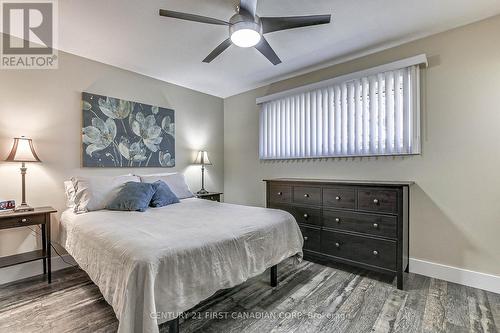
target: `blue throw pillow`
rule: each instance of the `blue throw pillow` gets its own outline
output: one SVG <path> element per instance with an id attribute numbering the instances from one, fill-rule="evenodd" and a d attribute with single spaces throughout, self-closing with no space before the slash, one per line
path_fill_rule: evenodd
<path id="1" fill-rule="evenodd" d="M 172 192 L 170 188 L 165 182 L 161 181 L 157 181 L 151 184 L 155 190 L 155 192 L 151 200 L 150 205 L 152 207 L 161 207 L 180 202 L 177 196 Z"/>
<path id="2" fill-rule="evenodd" d="M 105 208 L 110 210 L 129 211 L 139 211 L 144 212 L 148 207 L 152 197 L 155 193 L 155 189 L 152 184 L 143 183 L 139 182 L 127 182 L 120 190 L 116 196 Z"/>

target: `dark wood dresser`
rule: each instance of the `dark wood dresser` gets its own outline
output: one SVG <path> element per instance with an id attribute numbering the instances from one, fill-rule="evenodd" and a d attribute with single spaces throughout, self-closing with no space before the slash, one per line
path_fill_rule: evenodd
<path id="1" fill-rule="evenodd" d="M 291 213 L 299 224 L 304 237 L 304 255 L 306 260 L 335 261 L 358 266 L 367 269 L 397 276 L 397 289 L 403 289 L 403 273 L 408 267 L 409 237 L 409 187 L 413 182 L 385 182 L 281 178 L 265 180 L 267 184 L 267 207 L 285 210 Z"/>

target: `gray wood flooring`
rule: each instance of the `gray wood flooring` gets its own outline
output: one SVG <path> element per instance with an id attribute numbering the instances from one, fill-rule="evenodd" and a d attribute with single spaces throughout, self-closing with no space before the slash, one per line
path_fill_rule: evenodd
<path id="1" fill-rule="evenodd" d="M 279 288 L 269 287 L 269 273 L 256 277 L 237 287 L 220 292 L 188 313 L 180 326 L 181 332 L 250 332 L 254 333 L 271 332 L 428 332 L 500 332 L 500 295 L 414 274 L 406 274 L 406 291 L 397 290 L 391 280 L 381 275 L 343 266 L 329 267 L 305 261 L 298 265 L 293 265 L 288 261 L 279 266 Z M 117 321 L 112 309 L 104 300 L 98 289 L 83 271 L 77 268 L 71 268 L 53 273 L 53 283 L 49 286 L 40 276 L 0 286 L 0 332 L 114 332 L 117 328 Z M 167 332 L 167 325 L 160 325 L 161 332 Z"/>

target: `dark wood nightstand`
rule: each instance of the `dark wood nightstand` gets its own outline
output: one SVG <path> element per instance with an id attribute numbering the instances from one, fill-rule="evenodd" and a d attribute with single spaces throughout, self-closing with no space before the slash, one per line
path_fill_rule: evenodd
<path id="1" fill-rule="evenodd" d="M 220 192 L 209 192 L 205 194 L 195 194 L 197 198 L 209 200 L 214 201 L 221 202 L 221 195 L 224 193 Z"/>
<path id="2" fill-rule="evenodd" d="M 57 212 L 53 207 L 40 207 L 33 210 L 35 211 L 21 212 L 14 212 L 0 213 L 0 230 L 3 229 L 17 228 L 21 227 L 41 225 L 42 249 L 4 257 L 0 257 L 0 268 L 6 267 L 38 260 L 43 260 L 43 274 L 47 276 L 48 283 L 51 283 L 51 256 L 50 217 L 51 213 Z"/>

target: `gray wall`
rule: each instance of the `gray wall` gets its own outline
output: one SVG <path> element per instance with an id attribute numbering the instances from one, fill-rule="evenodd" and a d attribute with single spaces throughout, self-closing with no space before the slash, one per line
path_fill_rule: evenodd
<path id="1" fill-rule="evenodd" d="M 500 275 L 500 243 L 498 239 L 500 232 L 500 176 L 500 116 L 498 99 L 500 86 L 500 44 L 492 39 L 500 30 L 500 16 L 433 36 L 362 58 L 290 79 L 228 98 L 224 102 L 224 156 L 225 160 L 224 187 L 226 202 L 263 206 L 265 202 L 265 186 L 261 179 L 276 177 L 299 177 L 388 180 L 415 180 L 417 185 L 411 189 L 410 256 L 416 258 L 472 270 Z M 422 135 L 423 152 L 421 156 L 405 157 L 354 158 L 263 162 L 258 159 L 258 109 L 254 100 L 261 96 L 412 56 L 426 52 L 431 66 L 423 72 L 422 107 Z"/>
<path id="2" fill-rule="evenodd" d="M 0 160 L 5 159 L 11 147 L 13 137 L 25 135 L 33 138 L 36 149 L 43 163 L 28 165 L 27 185 L 28 203 L 35 206 L 52 205 L 61 212 L 64 208 L 63 180 L 75 175 L 117 175 L 131 172 L 150 173 L 161 171 L 184 171 L 193 190 L 199 190 L 201 173 L 199 166 L 191 166 L 196 151 L 203 148 L 210 152 L 210 158 L 214 165 L 207 168 L 206 179 L 208 190 L 223 190 L 223 100 L 215 97 L 72 55 L 59 52 L 59 70 L 0 70 Z M 81 169 L 81 91 L 90 92 L 174 109 L 176 120 L 176 167 L 161 169 Z M 26 228 L 0 232 L 0 256 L 32 250 L 36 244 L 33 237 Z M 0 162 L 0 199 L 14 198 L 20 202 L 21 179 L 19 169 L 20 165 L 16 163 Z M 54 237 L 58 235 L 58 217 L 53 221 Z"/>

